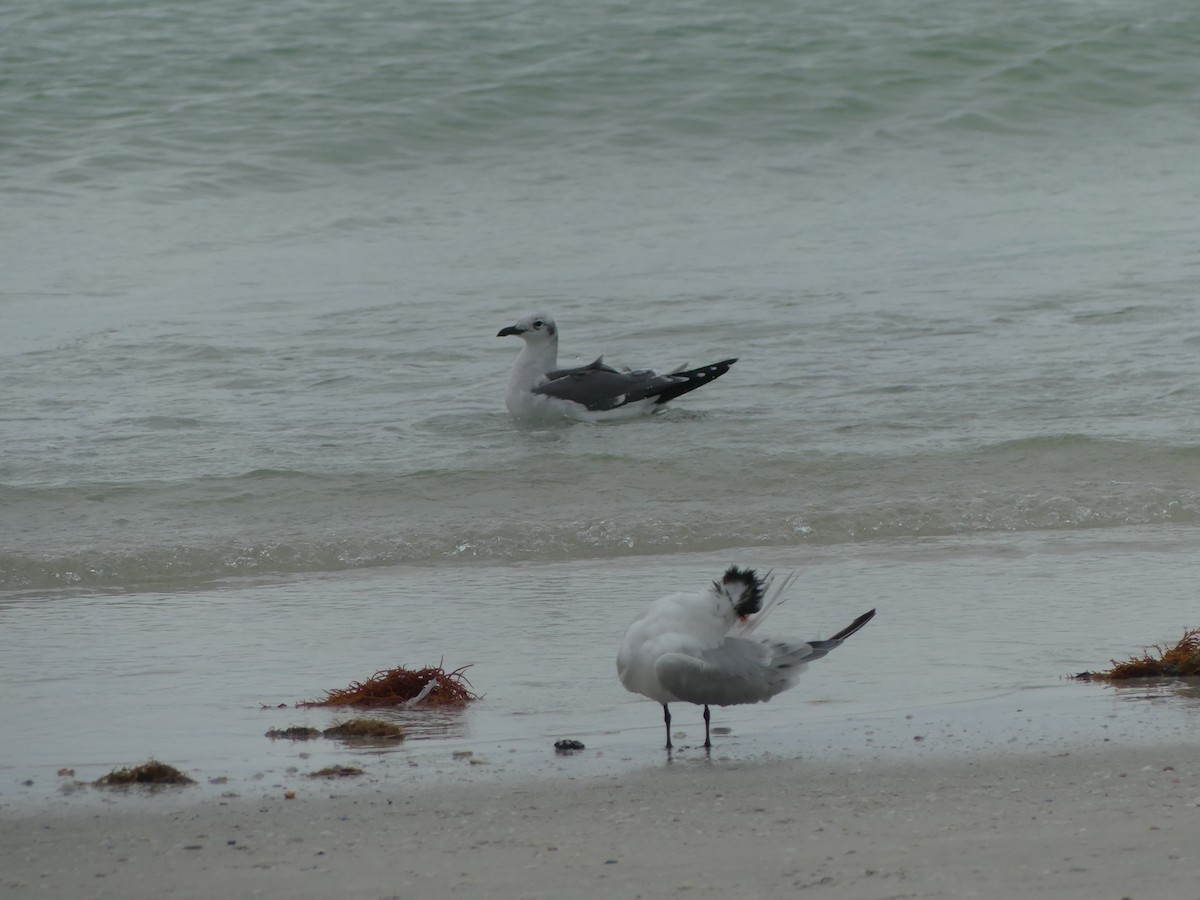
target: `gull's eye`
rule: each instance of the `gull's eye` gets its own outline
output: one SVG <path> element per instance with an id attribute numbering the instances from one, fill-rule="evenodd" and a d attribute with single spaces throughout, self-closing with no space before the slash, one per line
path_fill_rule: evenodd
<path id="1" fill-rule="evenodd" d="M 538 320 L 533 323 L 533 327 L 536 329 L 540 329 L 543 325 L 544 324 L 542 320 Z"/>

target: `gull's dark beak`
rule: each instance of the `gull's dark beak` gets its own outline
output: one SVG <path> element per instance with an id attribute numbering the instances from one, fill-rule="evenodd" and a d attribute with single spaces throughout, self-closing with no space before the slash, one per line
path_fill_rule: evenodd
<path id="1" fill-rule="evenodd" d="M 497 335 L 497 337 L 519 335 L 524 333 L 524 329 L 519 328 L 515 326 L 509 326 L 500 330 Z"/>

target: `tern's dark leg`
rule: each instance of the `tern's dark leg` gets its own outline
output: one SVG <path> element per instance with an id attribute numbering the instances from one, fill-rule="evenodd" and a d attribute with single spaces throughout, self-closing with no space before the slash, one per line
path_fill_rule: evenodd
<path id="1" fill-rule="evenodd" d="M 705 727 L 705 737 L 704 748 L 711 748 L 710 734 L 709 730 L 710 724 L 710 711 L 708 705 L 704 705 L 703 716 Z"/>
<path id="2" fill-rule="evenodd" d="M 671 716 L 667 704 L 663 704 L 665 727 L 666 725 L 666 745 L 665 749 L 672 749 L 671 735 L 670 732 Z"/>

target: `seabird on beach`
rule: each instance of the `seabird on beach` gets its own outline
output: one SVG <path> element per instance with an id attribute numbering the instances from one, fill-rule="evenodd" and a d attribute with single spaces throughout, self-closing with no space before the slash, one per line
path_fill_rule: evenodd
<path id="1" fill-rule="evenodd" d="M 698 593 L 677 593 L 661 598 L 629 626 L 617 657 L 617 672 L 625 688 L 662 704 L 667 733 L 666 749 L 672 749 L 669 702 L 688 702 L 704 706 L 705 748 L 710 748 L 710 705 L 722 706 L 762 702 L 793 686 L 808 662 L 822 658 L 874 618 L 873 608 L 827 640 L 791 641 L 750 635 L 784 598 L 784 593 L 797 577 L 794 573 L 777 581 L 770 572 L 760 578 L 753 569 L 731 566 L 720 580 Z"/>
<path id="2" fill-rule="evenodd" d="M 679 367 L 662 375 L 651 370 L 622 371 L 604 364 L 602 356 L 586 366 L 564 369 L 557 368 L 558 330 L 553 318 L 543 312 L 535 312 L 500 330 L 497 336 L 520 336 L 524 344 L 513 367 L 506 395 L 506 407 L 515 418 L 534 421 L 566 418 L 583 421 L 600 421 L 633 417 L 652 412 L 677 397 L 704 385 L 724 374 L 737 360 L 731 359 L 689 370 Z"/>

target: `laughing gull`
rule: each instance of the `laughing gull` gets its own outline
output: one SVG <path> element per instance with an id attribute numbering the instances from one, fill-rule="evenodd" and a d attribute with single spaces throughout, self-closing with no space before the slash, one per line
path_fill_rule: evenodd
<path id="1" fill-rule="evenodd" d="M 724 706 L 762 702 L 793 686 L 808 662 L 824 657 L 873 618 L 873 608 L 827 640 L 789 641 L 750 635 L 775 607 L 784 601 L 784 593 L 797 577 L 794 573 L 776 582 L 771 572 L 760 578 L 753 569 L 731 566 L 721 579 L 699 593 L 675 593 L 657 601 L 627 629 L 617 660 L 618 676 L 626 689 L 659 702 L 663 708 L 668 750 L 672 749 L 669 702 L 688 702 L 704 706 L 705 748 L 711 748 L 709 705 Z"/>
<path id="2" fill-rule="evenodd" d="M 601 356 L 588 365 L 566 369 L 557 368 L 558 329 L 553 319 L 545 313 L 535 312 L 523 317 L 514 325 L 501 329 L 497 336 L 518 336 L 525 342 L 513 367 L 506 395 L 506 407 L 515 418 L 526 420 L 540 420 L 566 418 L 584 421 L 599 421 L 632 417 L 652 412 L 671 400 L 722 376 L 737 360 L 731 359 L 685 371 L 682 366 L 661 375 L 651 370 L 621 371 L 604 364 Z"/>

